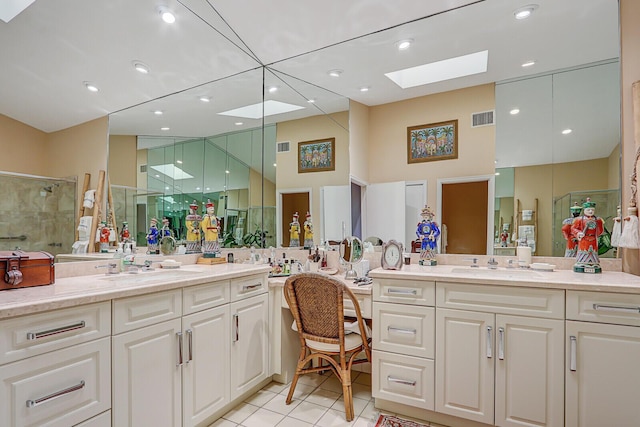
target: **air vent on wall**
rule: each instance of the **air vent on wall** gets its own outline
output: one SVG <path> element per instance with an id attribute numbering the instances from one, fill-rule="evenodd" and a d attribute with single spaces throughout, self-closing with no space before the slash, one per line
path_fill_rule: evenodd
<path id="1" fill-rule="evenodd" d="M 147 166 L 145 163 L 144 165 L 140 165 L 140 173 L 146 173 L 147 171 Z"/>
<path id="2" fill-rule="evenodd" d="M 290 142 L 288 141 L 284 141 L 286 142 L 278 142 L 277 145 L 277 153 L 289 152 L 290 150 Z"/>
<path id="3" fill-rule="evenodd" d="M 494 110 L 489 110 L 491 111 L 480 112 L 472 114 L 472 127 L 490 126 L 495 124 L 494 119 Z"/>

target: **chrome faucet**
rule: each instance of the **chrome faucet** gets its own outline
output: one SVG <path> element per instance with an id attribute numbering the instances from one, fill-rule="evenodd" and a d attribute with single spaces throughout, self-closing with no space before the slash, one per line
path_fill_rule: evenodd
<path id="1" fill-rule="evenodd" d="M 473 263 L 469 266 L 472 267 L 479 267 L 478 263 L 478 258 L 474 257 L 472 258 L 464 258 L 465 261 L 470 261 Z"/>
<path id="2" fill-rule="evenodd" d="M 490 269 L 497 269 L 498 265 L 498 262 L 494 259 L 496 258 L 491 257 L 487 262 L 489 270 Z"/>
<path id="3" fill-rule="evenodd" d="M 96 269 L 103 268 L 107 268 L 107 272 L 106 273 L 107 275 L 114 274 L 119 274 L 119 270 L 118 265 L 117 263 L 111 263 L 111 262 L 105 265 L 101 265 L 95 266 Z"/>

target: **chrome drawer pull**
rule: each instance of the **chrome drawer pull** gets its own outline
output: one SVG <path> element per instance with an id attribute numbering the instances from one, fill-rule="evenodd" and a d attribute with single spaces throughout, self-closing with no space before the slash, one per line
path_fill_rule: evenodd
<path id="1" fill-rule="evenodd" d="M 594 303 L 593 305 L 593 309 L 597 311 L 620 312 L 640 313 L 640 307 L 629 307 L 619 306 L 605 305 Z"/>
<path id="2" fill-rule="evenodd" d="M 405 385 L 414 386 L 416 385 L 416 380 L 412 381 L 398 378 L 393 378 L 395 377 L 388 376 L 387 379 L 388 382 L 397 383 Z"/>
<path id="3" fill-rule="evenodd" d="M 243 292 L 249 291 L 255 289 L 260 288 L 262 287 L 262 283 L 256 283 L 258 284 L 248 285 L 244 285 L 243 288 Z"/>
<path id="4" fill-rule="evenodd" d="M 85 387 L 85 382 L 80 380 L 80 383 L 74 386 L 70 387 L 40 398 L 32 400 L 26 400 L 26 408 L 32 408 L 37 406 L 50 400 L 60 397 L 64 395 L 81 389 Z"/>
<path id="5" fill-rule="evenodd" d="M 193 360 L 193 350 L 192 346 L 193 336 L 193 332 L 191 329 L 187 329 L 186 331 L 188 338 L 188 358 L 186 362 L 187 363 L 188 363 Z"/>
<path id="6" fill-rule="evenodd" d="M 488 358 L 492 358 L 492 328 L 491 326 L 487 326 L 486 347 L 487 345 L 486 353 L 486 357 Z"/>
<path id="7" fill-rule="evenodd" d="M 28 332 L 26 335 L 27 340 L 33 340 L 53 335 L 70 331 L 83 328 L 86 326 L 85 321 L 80 321 L 80 322 L 70 325 L 39 332 Z"/>
<path id="8" fill-rule="evenodd" d="M 176 334 L 178 338 L 178 361 L 176 365 L 177 366 L 181 366 L 183 363 L 183 348 L 182 350 L 183 344 L 183 336 L 182 332 L 177 332 Z"/>
<path id="9" fill-rule="evenodd" d="M 416 335 L 417 332 L 416 329 L 407 329 L 388 326 L 388 329 L 387 327 L 388 332 L 393 332 L 401 334 L 405 334 Z"/>
<path id="10" fill-rule="evenodd" d="M 577 369 L 577 361 L 576 357 L 577 347 L 577 340 L 576 336 L 570 336 L 570 370 L 572 371 L 576 371 Z"/>
<path id="11" fill-rule="evenodd" d="M 389 288 L 387 291 L 388 294 L 392 294 L 411 295 L 417 295 L 417 290 L 415 289 L 401 289 Z"/>
<path id="12" fill-rule="evenodd" d="M 504 360 L 504 329 L 505 328 L 501 327 L 498 329 L 499 335 L 499 341 L 498 356 L 499 360 Z"/>
<path id="13" fill-rule="evenodd" d="M 239 317 L 238 313 L 233 315 L 232 325 L 234 329 L 232 333 L 232 338 L 233 336 L 232 342 L 236 342 L 239 341 Z"/>

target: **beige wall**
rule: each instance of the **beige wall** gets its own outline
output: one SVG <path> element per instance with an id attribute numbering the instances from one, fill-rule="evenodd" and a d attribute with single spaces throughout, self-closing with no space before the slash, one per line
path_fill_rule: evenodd
<path id="1" fill-rule="evenodd" d="M 620 145 L 617 145 L 608 158 L 608 189 L 619 188 L 621 181 L 620 169 L 621 159 Z"/>
<path id="2" fill-rule="evenodd" d="M 631 198 L 630 179 L 634 166 L 636 146 L 640 141 L 634 142 L 634 126 L 632 106 L 632 84 L 640 79 L 640 26 L 638 22 L 640 15 L 640 2 L 636 0 L 620 0 L 621 50 L 621 89 L 622 111 L 622 195 L 623 215 L 627 214 L 624 210 Z M 640 250 L 623 249 L 622 252 L 624 261 L 622 270 L 640 276 Z"/>
<path id="3" fill-rule="evenodd" d="M 520 210 L 535 210 L 535 199 L 538 199 L 537 216 L 537 222 L 538 232 L 536 246 L 536 255 L 543 255 L 550 256 L 552 252 L 552 201 L 553 169 L 551 165 L 537 165 L 539 166 L 522 167 L 516 168 L 514 172 L 515 191 L 514 192 L 514 223 L 525 224 L 521 221 L 517 221 L 518 215 L 515 213 L 518 209 L 517 201 L 520 200 Z"/>
<path id="4" fill-rule="evenodd" d="M 368 155 L 369 159 L 369 179 L 371 183 L 420 180 L 427 180 L 427 202 L 434 210 L 436 205 L 437 178 L 444 178 L 493 174 L 495 166 L 495 126 L 471 128 L 471 117 L 472 113 L 495 109 L 495 93 L 493 83 L 469 88 L 371 107 L 368 115 L 369 123 Z M 407 164 L 407 127 L 452 120 L 458 119 L 458 159 Z"/>
<path id="5" fill-rule="evenodd" d="M 274 183 L 266 179 L 262 182 L 262 175 L 250 167 L 249 186 L 251 191 L 250 192 L 249 203 L 250 207 L 263 206 L 275 206 L 275 195 L 276 187 Z M 262 184 L 264 184 L 264 192 L 262 192 Z M 264 194 L 264 201 L 263 203 L 262 196 Z"/>
<path id="6" fill-rule="evenodd" d="M 1 114 L 0 115 L 0 153 L 0 171 L 19 173 L 43 176 L 50 176 L 48 169 L 49 165 L 47 152 L 48 148 L 47 141 L 47 134 L 41 131 Z"/>
<path id="7" fill-rule="evenodd" d="M 555 164 L 552 169 L 553 181 L 553 198 L 560 197 L 570 192 L 596 190 L 605 190 L 609 189 L 609 158 L 601 158 L 592 160 L 573 162 Z M 618 188 L 618 181 L 614 188 Z"/>
<path id="8" fill-rule="evenodd" d="M 350 175 L 363 183 L 368 183 L 369 179 L 369 151 L 368 147 L 370 138 L 369 129 L 369 112 L 370 108 L 355 101 L 350 101 L 349 120 L 349 145 Z"/>
<path id="9" fill-rule="evenodd" d="M 131 187 L 137 187 L 137 140 L 136 136 L 111 135 L 109 138 L 108 155 L 108 166 L 109 178 L 112 185 L 119 185 Z"/>
<path id="10" fill-rule="evenodd" d="M 344 129 L 337 125 L 326 117 L 322 116 L 316 116 L 308 118 L 278 123 L 276 134 L 276 142 L 290 141 L 290 151 L 285 153 L 278 153 L 276 157 L 277 170 L 276 179 L 276 189 L 285 191 L 297 189 L 310 188 L 312 194 L 311 201 L 312 209 L 311 214 L 316 230 L 321 229 L 320 216 L 320 188 L 326 186 L 347 185 L 349 181 L 350 167 L 349 152 L 349 134 L 346 130 L 349 125 L 349 112 L 333 113 L 331 118 L 342 125 Z M 299 174 L 297 166 L 298 146 L 299 142 L 336 137 L 335 158 L 335 171 L 305 173 Z"/>

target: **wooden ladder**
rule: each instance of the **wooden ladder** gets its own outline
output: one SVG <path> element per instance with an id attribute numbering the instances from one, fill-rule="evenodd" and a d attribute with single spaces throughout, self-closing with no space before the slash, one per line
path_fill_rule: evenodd
<path id="1" fill-rule="evenodd" d="M 102 205 L 102 201 L 104 197 L 105 177 L 106 174 L 104 170 L 100 170 L 93 208 L 89 208 L 85 207 L 83 202 L 81 202 L 79 207 L 75 237 L 76 242 L 79 238 L 79 232 L 77 228 L 80 224 L 80 221 L 83 216 L 88 216 L 89 210 L 92 210 L 92 221 L 89 236 L 89 243 L 87 246 L 87 252 L 90 253 L 96 252 L 95 238 L 101 216 Z M 82 196 L 89 190 L 91 176 L 89 173 L 85 173 L 84 181 L 83 185 Z M 115 215 L 111 215 L 110 221 L 116 233 L 116 241 L 118 240 L 117 229 L 115 222 Z M 113 207 L 110 185 L 108 191 L 111 210 Z"/>

